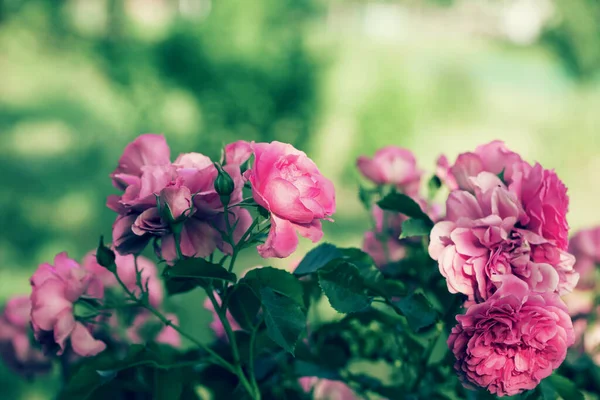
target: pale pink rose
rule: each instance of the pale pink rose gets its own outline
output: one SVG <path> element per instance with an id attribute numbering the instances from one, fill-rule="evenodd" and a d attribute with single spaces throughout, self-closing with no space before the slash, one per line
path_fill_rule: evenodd
<path id="1" fill-rule="evenodd" d="M 225 160 L 225 164 L 229 164 L 240 165 L 244 164 L 252 155 L 252 147 L 251 143 L 243 140 L 240 140 L 226 145 L 224 151 Z"/>
<path id="2" fill-rule="evenodd" d="M 83 297 L 87 299 L 103 299 L 104 290 L 102 282 L 72 259 L 68 258 L 67 253 L 60 253 L 55 257 L 54 265 L 46 264 L 41 264 L 31 278 L 32 291 L 31 298 L 31 320 L 35 337 L 44 347 L 49 348 L 55 345 L 60 346 L 56 354 L 61 355 L 65 349 L 69 340 L 71 347 L 76 354 L 85 357 L 96 355 L 105 349 L 106 345 L 92 336 L 92 326 L 87 326 L 81 321 L 75 319 L 74 310 L 74 304 Z"/>
<path id="3" fill-rule="evenodd" d="M 407 254 L 406 244 L 402 241 L 394 237 L 386 236 L 376 232 L 370 231 L 364 233 L 362 249 L 365 253 L 369 254 L 375 263 L 380 268 L 392 263 L 402 260 Z"/>
<path id="4" fill-rule="evenodd" d="M 51 368 L 51 360 L 43 354 L 40 350 L 33 347 L 29 338 L 31 330 L 30 317 L 31 307 L 30 298 L 26 296 L 12 297 L 7 303 L 0 317 L 0 355 L 7 366 L 16 373 L 29 377 L 36 374 L 48 372 Z"/>
<path id="5" fill-rule="evenodd" d="M 157 343 L 166 344 L 176 348 L 181 347 L 181 338 L 179 333 L 171 326 L 166 326 L 148 311 L 143 311 L 137 314 L 126 333 L 130 342 L 136 344 L 143 344 L 145 340 L 144 335 L 144 329 L 151 329 L 155 326 L 158 326 L 158 331 L 152 340 Z M 178 325 L 179 321 L 176 315 L 172 314 L 165 314 L 165 317 L 173 323 L 173 324 Z"/>
<path id="6" fill-rule="evenodd" d="M 312 393 L 312 398 L 315 400 L 357 400 L 361 398 L 357 395 L 354 392 L 350 387 L 343 382 L 325 379 L 320 379 L 316 377 L 303 377 L 298 380 L 303 390 L 308 393 Z"/>
<path id="7" fill-rule="evenodd" d="M 449 291 L 453 293 L 463 293 L 476 302 L 483 301 L 495 292 L 503 275 L 515 275 L 527 283 L 531 290 L 538 292 L 555 292 L 565 293 L 572 290 L 576 284 L 578 277 L 573 268 L 574 260 L 571 255 L 556 247 L 554 243 L 535 233 L 519 227 L 527 226 L 528 218 L 518 197 L 508 189 L 496 175 L 488 172 L 482 172 L 475 178 L 471 178 L 471 186 L 474 193 L 458 190 L 451 192 L 446 203 L 447 215 L 446 220 L 437 223 L 431 231 L 429 249 L 430 256 L 439 263 L 440 271 L 447 281 Z"/>
<path id="8" fill-rule="evenodd" d="M 164 294 L 164 289 L 155 264 L 147 258 L 142 256 L 137 256 L 137 267 L 141 274 L 141 281 L 143 286 L 148 289 L 148 297 L 150 304 L 156 307 L 160 307 L 162 303 Z M 136 257 L 133 255 L 122 255 L 115 253 L 115 262 L 117 269 L 117 274 L 130 291 L 139 297 L 140 291 L 137 281 L 136 266 Z M 96 251 L 92 250 L 84 257 L 83 266 L 86 270 L 90 271 L 95 277 L 101 281 L 106 289 L 115 287 L 118 292 L 122 290 L 113 273 L 104 267 L 98 264 L 96 258 Z"/>
<path id="9" fill-rule="evenodd" d="M 271 213 L 271 228 L 265 244 L 258 246 L 259 254 L 263 257 L 272 257 L 285 258 L 296 250 L 298 243 L 296 232 L 314 242 L 320 241 L 322 234 L 321 219 L 329 219 L 335 211 L 335 193 L 333 183 L 322 175 L 313 161 L 302 152 L 290 145 L 278 142 L 270 143 L 254 143 L 253 148 L 255 159 L 253 166 L 246 174 L 251 183 L 254 200 Z"/>
<path id="10" fill-rule="evenodd" d="M 591 290 L 581 290 L 577 288 L 576 289 L 562 297 L 564 302 L 567 304 L 569 312 L 572 317 L 586 317 L 593 311 L 594 305 L 595 296 L 595 292 Z"/>
<path id="11" fill-rule="evenodd" d="M 118 187 L 124 191 L 121 196 L 110 196 L 106 204 L 119 214 L 113 226 L 113 242 L 117 251 L 121 254 L 139 254 L 152 239 L 156 240 L 160 252 L 159 256 L 172 265 L 176 260 L 177 254 L 172 225 L 173 219 L 182 224 L 180 242 L 182 255 L 188 257 L 204 257 L 209 255 L 217 248 L 223 249 L 231 246 L 223 242 L 224 208 L 219 195 L 213 187 L 218 171 L 210 158 L 198 153 L 187 153 L 179 155 L 172 164 L 169 160 L 169 150 L 164 138 L 153 135 L 143 135 L 126 148 L 118 168 L 112 175 L 119 183 Z M 231 226 L 237 227 L 234 237 L 240 238 L 243 234 L 238 231 L 250 225 L 247 221 L 249 215 L 246 210 L 232 210 L 241 200 L 244 183 L 239 166 L 232 164 L 222 167 L 231 177 L 234 183 L 234 190 L 230 197 L 229 205 L 232 211 L 229 217 L 232 221 Z M 163 149 L 157 154 L 148 152 L 154 145 Z"/>
<path id="12" fill-rule="evenodd" d="M 564 361 L 568 349 L 575 341 L 573 326 L 566 307 L 556 293 L 535 294 L 531 292 L 528 286 L 522 281 L 513 276 L 504 276 L 502 285 L 486 302 L 469 307 L 465 315 L 456 316 L 458 324 L 453 328 L 447 343 L 456 358 L 454 367 L 465 386 L 486 388 L 490 393 L 500 396 L 514 395 L 534 388 Z"/>
<path id="13" fill-rule="evenodd" d="M 568 210 L 569 200 L 566 187 L 554 171 L 544 169 L 537 163 L 533 168 L 527 171 L 520 182 L 516 180 L 510 187 L 511 191 L 515 191 L 521 199 L 529 219 L 526 228 L 555 243 L 561 250 L 568 250 L 568 233 L 569 227 L 566 218 Z"/>
<path id="14" fill-rule="evenodd" d="M 575 269 L 580 274 L 581 278 L 577 287 L 584 289 L 593 289 L 596 285 L 596 270 L 600 264 L 600 226 L 594 228 L 582 230 L 576 233 L 570 240 L 569 251 L 575 256 L 576 260 Z"/>
<path id="15" fill-rule="evenodd" d="M 113 180 L 113 185 L 118 188 L 124 190 L 132 181 L 135 177 L 139 178 L 142 174 L 141 170 L 143 166 L 150 165 L 166 165 L 170 164 L 170 150 L 163 135 L 149 134 L 143 134 L 127 145 L 119 161 L 118 166 L 111 176 Z"/>
<path id="16" fill-rule="evenodd" d="M 455 190 L 459 188 L 455 178 L 450 169 L 451 167 L 448 160 L 446 156 L 442 154 L 438 158 L 436 162 L 436 175 L 440 180 L 444 184 L 451 190 Z"/>
<path id="17" fill-rule="evenodd" d="M 406 149 L 395 146 L 387 146 L 377 151 L 372 159 L 361 155 L 357 160 L 357 166 L 362 175 L 374 183 L 379 185 L 388 184 L 395 185 L 404 193 L 411 196 L 418 194 L 422 171 L 419 170 L 416 164 L 416 160 L 412 152 Z"/>
<path id="18" fill-rule="evenodd" d="M 521 157 L 507 148 L 502 141 L 496 140 L 484 145 L 479 146 L 472 152 L 463 153 L 459 155 L 455 163 L 451 166 L 447 175 L 446 180 L 451 182 L 451 190 L 459 189 L 473 191 L 472 183 L 470 178 L 478 176 L 482 172 L 489 172 L 495 175 L 503 174 L 505 183 L 509 186 L 512 181 L 513 170 L 519 166 L 522 162 Z M 456 187 L 454 187 L 453 181 L 456 183 Z"/>

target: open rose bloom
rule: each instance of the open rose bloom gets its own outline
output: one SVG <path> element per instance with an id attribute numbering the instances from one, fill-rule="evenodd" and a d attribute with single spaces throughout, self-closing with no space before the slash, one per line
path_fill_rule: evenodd
<path id="1" fill-rule="evenodd" d="M 7 303 L 0 317 L 0 354 L 4 362 L 14 371 L 25 376 L 32 376 L 38 373 L 48 372 L 51 367 L 50 359 L 46 356 L 30 342 L 30 336 L 31 326 L 30 321 L 31 305 L 29 297 L 25 296 L 11 298 Z"/>
<path id="2" fill-rule="evenodd" d="M 31 278 L 32 293 L 31 298 L 31 321 L 36 339 L 50 352 L 57 347 L 57 355 L 63 354 L 69 342 L 74 352 L 81 356 L 92 356 L 102 351 L 107 347 L 105 343 L 93 337 L 93 325 L 77 319 L 74 313 L 74 306 L 77 301 L 88 299 L 103 299 L 104 289 L 102 282 L 81 266 L 75 260 L 68 258 L 67 253 L 60 253 L 55 257 L 54 265 L 46 264 L 41 264 Z"/>
<path id="3" fill-rule="evenodd" d="M 298 243 L 297 233 L 315 242 L 319 241 L 323 236 L 321 220 L 328 220 L 335 211 L 335 193 L 333 183 L 322 175 L 312 160 L 303 152 L 296 149 L 291 145 L 278 142 L 256 143 L 252 146 L 255 158 L 252 168 L 246 172 L 248 179 L 252 186 L 252 193 L 255 201 L 271 213 L 271 227 L 266 242 L 257 248 L 261 256 L 284 258 L 289 256 L 296 250 Z"/>
<path id="4" fill-rule="evenodd" d="M 532 292 L 525 282 L 513 276 L 504 276 L 500 287 L 486 302 L 470 306 L 465 315 L 457 316 L 458 325 L 454 327 L 447 343 L 456 358 L 455 368 L 463 381 L 469 385 L 482 387 L 499 396 L 512 395 L 535 388 L 541 380 L 550 375 L 565 359 L 568 347 L 574 343 L 574 330 L 566 306 L 556 293 L 537 294 Z"/>
<path id="5" fill-rule="evenodd" d="M 120 254 L 136 254 L 142 251 L 151 239 L 158 240 L 161 257 L 171 264 L 177 257 L 173 223 L 181 223 L 180 246 L 182 255 L 188 257 L 204 257 L 210 255 L 217 247 L 225 251 L 225 244 L 219 229 L 226 225 L 224 210 L 219 194 L 215 191 L 214 184 L 218 171 L 210 158 L 199 153 L 188 153 L 179 155 L 174 162 L 170 162 L 170 150 L 163 135 L 144 134 L 127 146 L 112 177 L 114 186 L 124 192 L 120 195 L 110 196 L 106 204 L 119 214 L 113 226 L 113 243 Z M 235 187 L 229 199 L 232 206 L 241 201 L 243 181 L 239 165 L 232 163 L 223 167 L 233 180 Z M 236 227 L 238 239 L 252 222 L 249 211 L 235 206 L 229 214 L 230 224 Z"/>
<path id="6" fill-rule="evenodd" d="M 451 192 L 446 203 L 447 216 L 444 221 L 438 222 L 432 230 L 429 251 L 432 258 L 438 261 L 441 274 L 446 278 L 449 290 L 453 293 L 464 293 L 472 301 L 484 301 L 496 291 L 502 275 L 514 275 L 526 282 L 532 291 L 567 293 L 574 289 L 579 275 L 574 269 L 575 258 L 567 251 L 568 226 L 566 220 L 568 201 L 565 187 L 553 171 L 544 170 L 538 163 L 533 167 L 505 148 L 498 141 L 478 148 L 478 152 L 461 155 L 451 170 L 459 188 Z M 504 171 L 502 179 L 496 174 Z"/>

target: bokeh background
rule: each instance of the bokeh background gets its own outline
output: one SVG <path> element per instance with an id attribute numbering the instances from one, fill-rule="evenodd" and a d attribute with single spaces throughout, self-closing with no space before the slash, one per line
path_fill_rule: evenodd
<path id="1" fill-rule="evenodd" d="M 432 173 L 436 157 L 443 152 L 451 158 L 491 139 L 502 139 L 527 159 L 555 168 L 568 186 L 571 198 L 570 224 L 575 229 L 600 223 L 600 199 L 600 3 L 595 0 L 345 0 L 0 0 L 0 300 L 29 291 L 28 278 L 37 265 L 64 250 L 78 259 L 95 246 L 100 233 L 109 236 L 114 214 L 104 206 L 106 196 L 114 191 L 108 178 L 125 144 L 144 132 L 165 133 L 174 153 L 196 151 L 218 158 L 222 145 L 237 139 L 290 142 L 307 152 L 336 184 L 339 197 L 335 224 L 326 225 L 326 240 L 357 246 L 370 223 L 355 194 L 359 179 L 354 167 L 355 157 L 391 143 L 410 148 L 418 155 L 420 167 Z M 25 383 L 0 366 L 0 398 L 30 400 L 51 398 L 58 384 L 55 375 Z M 171 308 L 195 319 L 184 327 L 209 340 L 205 312 L 199 311 L 201 299 L 183 296 Z M 257 264 L 260 260 L 253 254 L 242 261 L 241 268 Z M 299 255 L 310 245 L 303 241 Z"/>

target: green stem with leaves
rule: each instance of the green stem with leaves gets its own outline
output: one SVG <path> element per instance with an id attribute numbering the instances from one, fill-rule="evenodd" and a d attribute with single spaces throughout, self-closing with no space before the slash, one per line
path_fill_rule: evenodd
<path id="1" fill-rule="evenodd" d="M 207 295 L 211 302 L 224 328 L 232 350 L 232 354 L 234 361 L 234 372 L 238 377 L 242 385 L 253 399 L 260 400 L 260 393 L 256 382 L 252 377 L 249 381 L 242 368 L 238 345 L 232 328 L 226 316 L 226 312 L 219 304 L 215 298 L 213 288 L 209 286 L 206 290 Z"/>
<path id="2" fill-rule="evenodd" d="M 207 346 L 189 334 L 184 331 L 177 325 L 167 318 L 159 311 L 150 304 L 144 296 L 140 299 L 130 290 L 121 279 L 115 269 L 113 273 L 117 281 L 129 298 L 140 306 L 146 309 L 156 316 L 164 325 L 172 328 L 176 331 L 183 337 L 185 337 L 201 349 L 207 352 L 216 364 L 224 368 L 233 373 L 235 373 L 235 368 L 228 362 Z M 143 288 L 139 289 L 143 291 Z"/>

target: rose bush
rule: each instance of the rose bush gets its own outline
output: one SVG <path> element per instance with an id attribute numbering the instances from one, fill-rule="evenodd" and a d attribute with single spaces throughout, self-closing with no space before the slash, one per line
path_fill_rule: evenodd
<path id="1" fill-rule="evenodd" d="M 528 163 L 498 140 L 459 156 L 453 165 L 442 155 L 427 185 L 411 151 L 391 146 L 356 160 L 359 173 L 369 182 L 358 193 L 373 222 L 362 230 L 362 249 L 321 243 L 302 257 L 289 260 L 290 270 L 266 266 L 240 267 L 240 254 L 251 248 L 264 258 L 287 258 L 297 250 L 300 235 L 316 243 L 323 238 L 322 221 L 332 221 L 337 206 L 334 185 L 305 153 L 288 144 L 239 141 L 226 145 L 218 162 L 200 153 L 183 153 L 171 161 L 170 149 L 163 135 L 143 134 L 126 147 L 110 177 L 118 194 L 109 196 L 107 206 L 116 213 L 110 246 L 101 243 L 84 257 L 81 264 L 61 252 L 51 264 L 41 264 L 31 278 L 31 296 L 10 299 L 0 319 L 0 350 L 3 359 L 18 373 L 30 377 L 59 365 L 66 382 L 58 395 L 59 400 L 103 398 L 108 395 L 117 399 L 213 399 L 477 399 L 509 395 L 524 399 L 584 399 L 581 392 L 600 393 L 597 341 L 597 301 L 593 293 L 598 236 L 595 231 L 579 232 L 569 246 L 566 187 L 553 171 Z M 559 297 L 575 289 L 579 275 L 584 277 L 575 292 L 565 297 L 570 310 Z M 443 210 L 439 193 L 448 193 Z M 197 293 L 207 296 L 201 306 Z"/>

